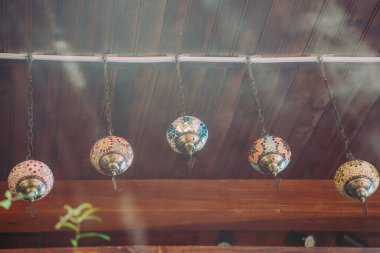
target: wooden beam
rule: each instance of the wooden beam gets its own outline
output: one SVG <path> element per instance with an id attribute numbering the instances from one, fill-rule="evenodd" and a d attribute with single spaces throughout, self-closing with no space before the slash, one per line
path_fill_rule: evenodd
<path id="1" fill-rule="evenodd" d="M 313 253 L 372 253 L 379 252 L 380 248 L 314 248 L 292 247 L 239 247 L 195 246 L 147 246 L 149 247 L 141 246 L 134 246 L 130 247 L 126 246 L 124 247 L 96 247 L 76 248 L 75 252 L 79 252 L 84 253 L 88 252 L 109 253 L 133 253 L 137 252 L 152 253 L 188 253 L 192 252 L 205 253 L 244 253 L 248 252 L 263 253 L 270 253 L 274 252 L 283 253 L 298 253 L 300 252 Z M 23 249 L 23 253 L 32 253 L 36 252 L 45 253 L 73 253 L 73 248 L 46 248 L 44 249 Z M 7 249 L 5 250 L 0 250 L 0 253 L 13 253 L 20 252 L 19 248 L 15 250 Z"/>
<path id="2" fill-rule="evenodd" d="M 15 203 L 9 211 L 0 208 L 0 233 L 25 232 L 45 232 L 54 231 L 54 224 L 58 221 L 58 217 L 66 214 L 62 205 L 67 204 L 75 207 L 83 202 L 90 202 L 99 209 L 98 214 L 104 221 L 100 224 L 95 222 L 82 225 L 82 230 L 87 231 L 145 230 L 219 230 L 282 231 L 296 230 L 313 231 L 339 231 L 380 232 L 380 195 L 376 194 L 368 200 L 369 216 L 363 216 L 361 210 L 361 203 L 347 199 L 338 194 L 332 182 L 328 180 L 282 180 L 281 190 L 275 190 L 272 186 L 273 180 L 126 180 L 117 182 L 121 191 L 113 192 L 110 179 L 93 181 L 57 181 L 51 193 L 45 198 L 35 203 L 39 211 L 35 218 L 30 217 L 25 210 L 27 203 L 20 201 Z M 2 182 L 0 186 L 0 192 L 6 191 L 6 183 Z"/>

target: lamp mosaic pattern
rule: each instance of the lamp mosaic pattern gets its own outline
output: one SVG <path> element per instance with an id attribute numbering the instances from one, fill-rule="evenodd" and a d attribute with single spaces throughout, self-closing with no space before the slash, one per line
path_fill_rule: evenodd
<path id="1" fill-rule="evenodd" d="M 15 195 L 20 191 L 19 186 L 22 181 L 30 179 L 37 179 L 44 184 L 44 189 L 39 196 L 38 199 L 45 197 L 49 193 L 52 188 L 54 183 L 54 179 L 53 175 L 51 171 L 47 165 L 40 161 L 34 160 L 26 160 L 16 165 L 11 171 L 8 177 L 8 185 L 11 192 Z"/>
<path id="2" fill-rule="evenodd" d="M 371 186 L 367 188 L 366 197 L 370 195 L 375 192 L 378 187 L 379 183 L 379 174 L 375 167 L 371 164 L 365 161 L 355 159 L 357 160 L 351 160 L 346 162 L 339 167 L 335 174 L 334 179 L 335 185 L 338 191 L 344 196 L 348 198 L 359 198 L 357 197 L 352 197 L 357 194 L 349 195 L 348 191 L 349 183 L 356 179 L 360 179 L 369 180 Z M 359 182 L 359 184 L 356 188 L 365 187 L 365 185 L 361 185 L 366 182 Z"/>
<path id="3" fill-rule="evenodd" d="M 169 127 L 166 134 L 168 143 L 172 149 L 176 152 L 184 154 L 191 154 L 196 152 L 202 149 L 206 142 L 208 137 L 208 131 L 206 125 L 202 121 L 195 117 L 191 116 L 182 116 L 173 121 Z"/>
<path id="4" fill-rule="evenodd" d="M 111 135 L 103 138 L 97 141 L 92 148 L 90 154 L 90 160 L 94 168 L 100 173 L 104 175 L 111 175 L 109 171 L 105 171 L 101 166 L 101 159 L 111 154 L 115 154 L 123 160 L 115 161 L 117 163 L 122 163 L 122 166 L 118 166 L 118 169 L 115 170 L 115 175 L 119 174 L 127 170 L 131 166 L 134 156 L 132 148 L 128 141 L 123 138 Z M 104 161 L 110 163 L 114 161 Z M 112 156 L 111 159 L 116 156 Z"/>
<path id="5" fill-rule="evenodd" d="M 252 168 L 259 172 L 263 174 L 273 174 L 273 172 L 264 166 L 262 162 L 265 157 L 269 155 L 277 155 L 278 159 L 276 166 L 278 166 L 277 170 L 275 174 L 283 170 L 287 167 L 290 162 L 291 155 L 291 151 L 289 145 L 281 138 L 270 135 L 266 136 L 258 139 L 254 142 L 249 151 L 248 158 L 250 164 Z"/>

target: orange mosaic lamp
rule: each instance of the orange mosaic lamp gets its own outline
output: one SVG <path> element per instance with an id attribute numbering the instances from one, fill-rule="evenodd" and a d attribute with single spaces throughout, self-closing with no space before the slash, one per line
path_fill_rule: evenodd
<path id="1" fill-rule="evenodd" d="M 276 177 L 278 173 L 282 171 L 289 165 L 291 156 L 291 151 L 289 146 L 282 138 L 269 135 L 263 137 L 256 140 L 251 147 L 249 151 L 248 158 L 250 164 L 252 168 L 259 172 L 263 174 L 270 174 Z"/>

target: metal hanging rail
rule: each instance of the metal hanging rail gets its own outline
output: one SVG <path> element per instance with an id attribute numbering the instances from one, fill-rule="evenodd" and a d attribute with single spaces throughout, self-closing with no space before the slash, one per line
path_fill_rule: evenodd
<path id="1" fill-rule="evenodd" d="M 177 61 L 175 55 L 167 56 L 135 56 L 137 57 L 121 56 L 107 55 L 107 61 L 110 63 L 159 63 L 173 62 Z M 73 62 L 103 62 L 103 55 L 95 56 L 62 55 L 32 54 L 33 60 L 40 61 L 50 61 Z M 278 63 L 318 63 L 318 56 L 290 57 L 273 57 L 251 56 L 250 59 L 251 63 L 263 64 Z M 247 59 L 247 56 L 227 57 L 192 56 L 186 55 L 179 55 L 178 58 L 180 62 L 230 63 L 246 63 Z M 380 63 L 380 57 L 355 57 L 335 56 L 329 55 L 323 56 L 322 54 L 323 61 L 333 63 Z M 0 53 L 0 59 L 13 60 L 25 60 L 28 54 Z"/>

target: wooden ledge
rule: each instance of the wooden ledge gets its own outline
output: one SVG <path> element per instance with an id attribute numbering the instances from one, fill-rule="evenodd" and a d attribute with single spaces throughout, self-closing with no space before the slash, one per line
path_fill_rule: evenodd
<path id="1" fill-rule="evenodd" d="M 313 253 L 374 253 L 379 252 L 380 248 L 373 248 L 369 249 L 359 248 L 324 248 L 280 247 L 231 247 L 189 246 L 137 246 L 133 247 L 99 247 L 79 248 L 75 249 L 71 248 L 57 248 L 35 249 L 22 249 L 23 253 L 33 253 L 37 252 L 42 253 L 88 253 L 92 252 L 101 253 L 188 253 L 192 252 L 205 253 L 244 253 L 248 252 L 261 253 L 298 253 L 300 252 Z M 20 250 L 13 250 L 8 249 L 4 250 L 0 250 L 0 253 L 4 252 L 13 253 L 20 252 Z"/>
<path id="2" fill-rule="evenodd" d="M 25 232 L 45 232 L 54 231 L 54 224 L 58 221 L 58 217 L 64 215 L 63 205 L 68 204 L 75 207 L 83 202 L 90 202 L 99 209 L 98 215 L 104 219 L 100 225 L 96 222 L 84 224 L 83 231 L 148 230 L 226 230 L 279 231 L 301 230 L 310 231 L 339 231 L 380 232 L 380 197 L 378 193 L 368 199 L 369 217 L 363 217 L 360 202 L 347 199 L 339 195 L 331 180 L 283 180 L 280 191 L 272 188 L 272 180 L 129 180 L 117 181 L 121 191 L 114 193 L 110 179 L 100 181 L 57 181 L 51 193 L 45 198 L 35 203 L 39 211 L 36 218 L 32 218 L 25 212 L 26 202 L 15 202 L 10 211 L 0 209 L 0 233 Z M 0 187 L 1 192 L 6 191 L 6 182 L 1 182 Z"/>

